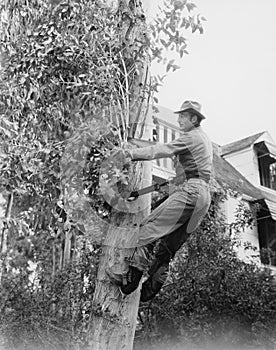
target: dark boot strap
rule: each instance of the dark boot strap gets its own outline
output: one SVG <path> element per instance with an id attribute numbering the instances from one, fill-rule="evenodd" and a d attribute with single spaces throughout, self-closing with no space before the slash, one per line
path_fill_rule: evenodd
<path id="1" fill-rule="evenodd" d="M 130 266 L 133 266 L 142 271 L 144 271 L 148 268 L 149 262 L 148 251 L 146 246 L 142 246 L 144 247 L 135 248 L 135 249 L 131 257 L 126 257 L 125 260 L 127 261 Z"/>
<path id="2" fill-rule="evenodd" d="M 163 257 L 158 256 L 158 253 L 157 256 L 153 261 L 148 271 L 148 273 L 151 277 L 163 264 L 169 264 L 170 261 L 173 256 L 173 254 L 169 248 L 166 243 L 161 241 L 160 244 L 165 248 L 169 255 L 169 259 L 162 259 Z"/>
<path id="3" fill-rule="evenodd" d="M 168 265 L 166 264 L 165 266 L 165 264 L 161 266 L 157 271 L 152 278 L 155 280 L 153 281 L 159 282 L 163 284 L 164 284 L 167 278 L 168 272 Z"/>

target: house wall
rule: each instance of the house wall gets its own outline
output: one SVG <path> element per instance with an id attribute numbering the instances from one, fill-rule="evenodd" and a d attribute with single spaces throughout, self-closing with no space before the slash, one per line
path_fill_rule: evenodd
<path id="1" fill-rule="evenodd" d="M 225 161 L 226 160 L 234 167 L 249 181 L 254 185 L 257 186 L 261 185 L 260 184 L 260 179 L 258 167 L 258 162 L 257 157 L 253 149 L 253 147 L 250 147 L 250 148 L 224 156 Z"/>
<path id="2" fill-rule="evenodd" d="M 166 158 L 161 158 L 163 159 L 154 160 L 153 163 L 153 175 L 166 179 L 175 176 L 174 166 L 173 163 L 172 159 Z M 179 129 L 175 126 L 162 120 L 158 119 L 159 124 L 158 131 L 158 142 L 163 143 L 167 143 L 172 141 L 173 139 L 173 132 L 174 134 L 177 139 L 180 135 Z M 154 127 L 153 125 L 152 132 Z"/>
<path id="3" fill-rule="evenodd" d="M 252 228 L 247 227 L 244 231 L 237 234 L 238 239 L 240 244 L 236 247 L 237 255 L 240 259 L 246 262 L 253 262 L 261 268 L 267 268 L 267 265 L 262 264 L 260 258 L 260 246 L 258 236 L 257 222 Z M 223 208 L 225 213 L 226 219 L 228 224 L 235 222 L 235 214 L 237 210 L 240 199 L 248 209 L 250 207 L 249 202 L 240 198 L 236 199 L 237 198 L 229 198 L 225 203 L 224 201 Z M 270 266 L 269 267 L 272 273 L 272 274 L 276 276 L 276 266 Z M 249 242 L 253 249 L 245 249 L 245 247 Z"/>
<path id="4" fill-rule="evenodd" d="M 260 186 L 260 180 L 258 162 L 257 155 L 254 149 L 254 145 L 251 146 L 244 149 L 224 156 L 224 159 L 228 161 L 232 165 L 254 185 L 256 186 Z M 269 143 L 274 143 L 274 142 L 270 135 L 266 132 L 258 138 L 254 143 L 258 143 L 264 141 L 271 142 Z"/>
<path id="5" fill-rule="evenodd" d="M 163 166 L 158 166 L 160 165 L 156 164 L 156 161 L 153 161 L 152 171 L 152 175 L 163 179 L 166 180 L 171 177 L 174 177 L 175 175 L 175 171 L 171 169 L 166 168 Z"/>
<path id="6" fill-rule="evenodd" d="M 260 178 L 258 160 L 256 151 L 254 149 L 254 144 L 265 141 L 270 143 L 275 144 L 269 133 L 265 133 L 255 141 L 253 145 L 247 148 L 225 156 L 223 157 L 254 185 L 262 189 L 262 191 L 267 193 L 270 198 L 276 197 L 276 191 L 265 187 L 261 186 L 260 182 Z M 247 241 L 257 248 L 257 254 L 260 248 L 259 243 L 257 226 L 253 227 L 255 228 L 249 229 L 247 228 L 244 232 L 240 234 L 240 237 L 242 245 L 238 250 L 238 255 L 244 260 L 250 259 L 250 255 L 256 255 L 256 253 L 249 250 L 245 251 L 243 247 L 242 248 L 243 243 Z M 233 214 L 237 206 L 236 202 L 232 200 L 227 202 L 228 209 L 227 216 L 229 220 L 233 220 Z M 254 261 L 259 265 L 264 267 L 259 258 L 255 258 Z M 272 273 L 276 275 L 276 266 L 270 266 Z"/>
<path id="7" fill-rule="evenodd" d="M 259 243 L 257 226 L 256 224 L 252 227 L 246 227 L 243 232 L 237 233 L 238 241 L 239 239 L 239 244 L 236 248 L 238 257 L 244 261 L 253 261 L 258 264 L 261 264 L 259 253 L 260 247 Z M 230 224 L 236 221 L 235 213 L 236 214 L 240 201 L 244 204 L 247 209 L 251 208 L 250 207 L 249 202 L 241 198 L 234 198 L 230 197 L 224 204 L 224 209 L 227 223 Z M 249 242 L 253 249 L 245 249 L 245 247 Z"/>

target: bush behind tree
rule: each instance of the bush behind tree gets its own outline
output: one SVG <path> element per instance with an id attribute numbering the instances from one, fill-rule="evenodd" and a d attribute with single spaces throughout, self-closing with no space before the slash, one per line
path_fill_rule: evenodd
<path id="1" fill-rule="evenodd" d="M 221 200 L 226 200 L 227 196 L 225 189 L 213 195 L 212 204 L 208 214 L 197 231 L 191 236 L 176 256 L 175 260 L 171 263 L 170 276 L 168 281 L 156 298 L 150 303 L 140 306 L 141 326 L 137 335 L 136 349 L 140 349 L 140 344 L 145 349 L 159 348 L 163 346 L 174 349 L 274 349 L 276 342 L 276 289 L 275 278 L 271 273 L 271 269 L 260 267 L 253 262 L 246 262 L 240 259 L 237 254 L 238 249 L 241 244 L 239 237 L 247 226 L 253 226 L 252 215 L 244 206 L 240 205 L 236 214 L 236 221 L 229 227 L 219 207 Z M 246 243 L 244 249 L 248 248 L 251 244 Z"/>

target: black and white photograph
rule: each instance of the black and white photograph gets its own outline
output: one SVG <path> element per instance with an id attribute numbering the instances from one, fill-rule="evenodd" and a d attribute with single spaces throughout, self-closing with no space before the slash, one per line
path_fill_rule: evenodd
<path id="1" fill-rule="evenodd" d="M 276 350 L 276 39 L 276 0 L 53 0 L 0 0 L 0 350 Z"/>

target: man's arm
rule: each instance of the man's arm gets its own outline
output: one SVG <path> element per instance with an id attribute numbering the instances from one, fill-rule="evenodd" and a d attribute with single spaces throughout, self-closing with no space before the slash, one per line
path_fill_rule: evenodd
<path id="1" fill-rule="evenodd" d="M 188 136 L 183 136 L 177 139 L 165 144 L 158 144 L 151 146 L 140 148 L 135 149 L 131 149 L 126 150 L 127 153 L 133 161 L 148 160 L 171 157 L 186 150 L 189 146 L 190 141 L 191 143 L 191 138 L 187 135 Z"/>

